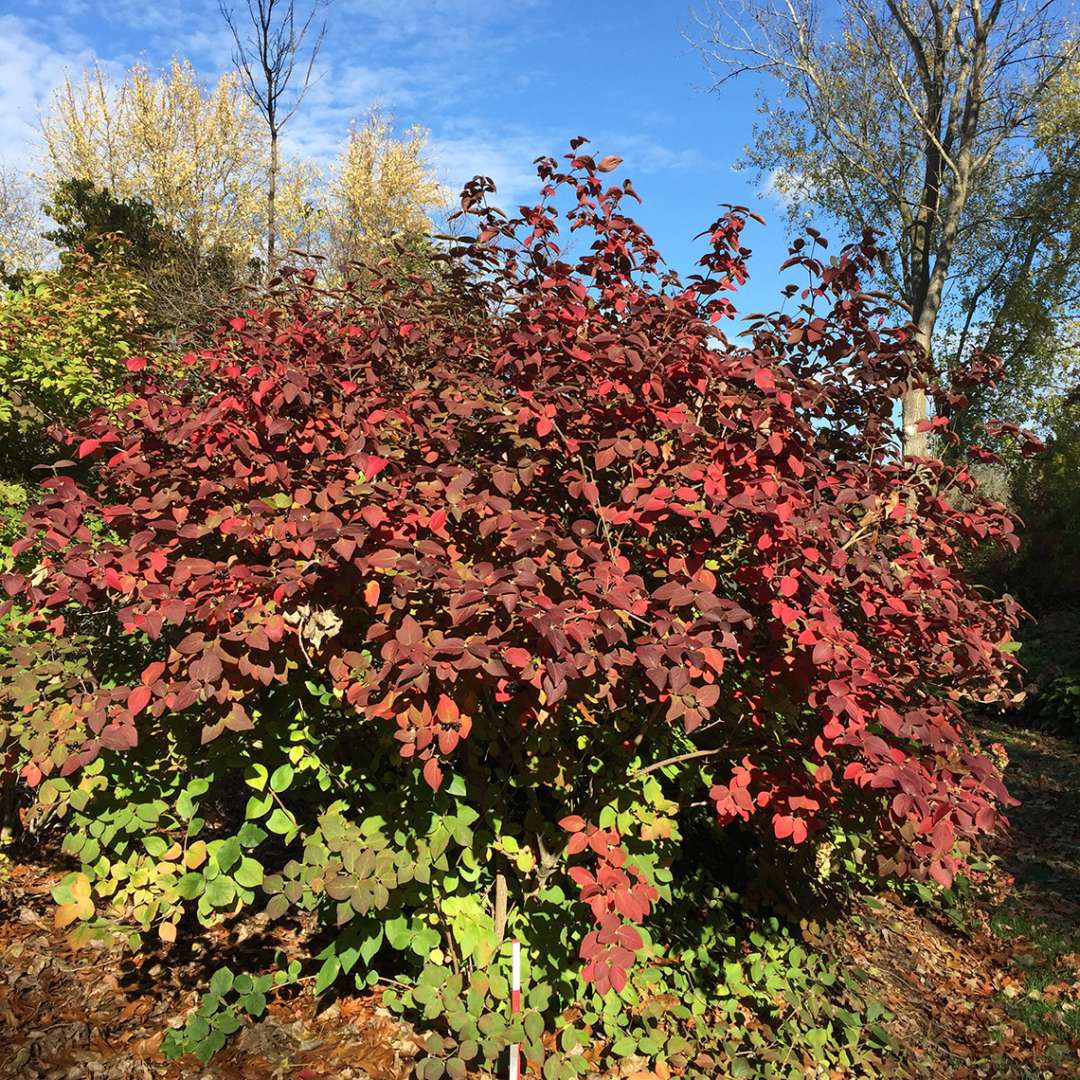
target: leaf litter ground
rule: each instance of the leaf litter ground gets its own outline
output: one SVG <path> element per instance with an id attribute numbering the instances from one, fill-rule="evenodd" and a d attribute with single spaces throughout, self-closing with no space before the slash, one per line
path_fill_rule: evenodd
<path id="1" fill-rule="evenodd" d="M 888 1028 L 905 1055 L 896 1062 L 895 1075 L 964 1078 L 1048 1078 L 1080 1076 L 1080 745 L 1044 734 L 997 728 L 985 733 L 1008 748 L 1012 790 L 1023 800 L 997 849 L 1007 873 L 990 895 L 956 913 L 915 908 L 889 893 L 833 931 L 834 942 L 869 979 L 868 988 L 893 1014 Z M 411 1074 L 419 1043 L 412 1032 L 382 1009 L 376 996 L 344 997 L 318 1009 L 306 989 L 288 988 L 273 997 L 263 1018 L 241 1030 L 206 1068 L 191 1057 L 168 1063 L 159 1049 L 166 1025 L 180 1023 L 199 1001 L 195 985 L 221 964 L 250 972 L 268 967 L 276 949 L 286 951 L 313 928 L 296 923 L 268 924 L 257 918 L 221 926 L 187 943 L 137 961 L 109 952 L 70 948 L 64 931 L 54 928 L 50 888 L 66 870 L 52 850 L 23 846 L 0 860 L 0 1077 L 22 1080 L 178 1080 L 185 1077 L 232 1080 L 340 1078 L 344 1080 L 403 1080 Z M 619 1072 L 641 1078 L 671 1076 L 636 1059 Z"/>

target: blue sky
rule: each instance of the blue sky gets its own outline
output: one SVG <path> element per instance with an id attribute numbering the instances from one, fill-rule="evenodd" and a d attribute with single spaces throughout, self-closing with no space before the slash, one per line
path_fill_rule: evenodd
<path id="1" fill-rule="evenodd" d="M 755 278 L 739 306 L 745 311 L 777 303 L 774 270 L 786 252 L 787 233 L 780 204 L 748 175 L 731 168 L 750 136 L 754 118 L 752 87 L 739 83 L 712 94 L 707 66 L 685 36 L 697 30 L 691 5 L 683 0 L 627 0 L 616 6 L 571 0 L 332 0 L 318 82 L 291 124 L 288 138 L 294 148 L 324 159 L 331 157 L 353 121 L 378 104 L 402 127 L 418 122 L 430 130 L 430 154 L 441 179 L 455 188 L 476 172 L 495 178 L 503 205 L 516 205 L 534 190 L 533 158 L 563 152 L 572 135 L 587 134 L 597 155 L 618 154 L 625 159 L 618 175 L 629 175 L 645 202 L 638 214 L 671 265 L 686 273 L 700 251 L 691 238 L 713 220 L 724 202 L 748 203 L 771 222 L 766 229 L 753 224 L 744 235 L 754 252 Z M 210 79 L 228 67 L 231 43 L 212 0 L 0 0 L 0 161 L 19 166 L 33 154 L 38 111 L 67 70 L 75 75 L 94 58 L 118 72 L 138 60 L 157 67 L 174 55 L 188 58 Z"/>

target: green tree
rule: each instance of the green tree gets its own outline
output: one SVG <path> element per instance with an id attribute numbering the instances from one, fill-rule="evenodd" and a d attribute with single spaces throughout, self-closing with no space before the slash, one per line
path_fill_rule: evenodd
<path id="1" fill-rule="evenodd" d="M 1061 4 L 997 0 L 844 0 L 835 19 L 815 0 L 794 0 L 777 6 L 760 0 L 742 0 L 734 12 L 722 4 L 708 25 L 703 48 L 718 74 L 718 87 L 733 76 L 767 75 L 781 93 L 761 96 L 761 119 L 743 164 L 768 177 L 798 219 L 810 208 L 828 213 L 855 236 L 867 228 L 885 231 L 891 251 L 888 270 L 891 287 L 910 309 L 920 345 L 939 367 L 966 360 L 970 352 L 962 327 L 992 329 L 1002 311 L 1022 312 L 1020 296 L 1008 286 L 1020 278 L 1002 266 L 1002 251 L 1013 270 L 1038 263 L 1061 231 L 1054 217 L 1030 214 L 1043 191 L 1059 191 L 1070 165 L 1054 158 L 1035 136 L 1040 110 L 1060 75 L 1077 55 L 1074 27 Z M 903 398 L 904 450 L 919 455 L 927 453 L 925 391 L 913 380 Z"/>
<path id="2" fill-rule="evenodd" d="M 963 317 L 953 343 L 954 366 L 958 366 L 973 340 L 983 340 L 986 351 L 1003 357 L 1006 377 L 997 386 L 978 389 L 954 425 L 965 443 L 975 439 L 978 425 L 998 416 L 1026 423 L 1046 434 L 1055 432 L 1063 418 L 1062 407 L 1080 379 L 1080 60 L 1073 60 L 1051 84 L 1040 105 L 1034 126 L 1034 138 L 1046 165 L 1015 192 L 1001 192 L 1002 222 L 996 245 L 980 275 L 970 268 L 964 279 L 971 283 L 961 302 Z"/>
<path id="3" fill-rule="evenodd" d="M 44 209 L 58 226 L 45 234 L 45 238 L 67 252 L 83 251 L 92 258 L 118 258 L 135 271 L 145 287 L 144 308 L 150 328 L 156 333 L 177 337 L 189 336 L 197 327 L 206 330 L 212 323 L 207 314 L 222 305 L 230 290 L 254 277 L 258 268 L 254 261 L 247 261 L 220 242 L 202 248 L 191 242 L 182 232 L 165 224 L 150 201 L 134 195 L 123 198 L 87 179 L 71 178 L 58 184 Z M 123 236 L 123 244 L 116 245 L 116 237 Z"/>
<path id="4" fill-rule="evenodd" d="M 161 256 L 165 230 L 152 204 L 137 196 L 122 198 L 84 178 L 69 178 L 57 184 L 43 210 L 57 226 L 42 235 L 62 250 L 71 251 L 81 248 L 94 257 L 115 246 L 109 238 L 121 233 L 125 241 L 122 250 L 125 260 L 137 265 L 148 264 Z"/>

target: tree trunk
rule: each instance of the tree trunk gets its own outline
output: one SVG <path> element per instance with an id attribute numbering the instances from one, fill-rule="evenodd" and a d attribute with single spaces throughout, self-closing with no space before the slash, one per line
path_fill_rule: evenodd
<path id="1" fill-rule="evenodd" d="M 903 450 L 905 457 L 925 457 L 928 452 L 928 433 L 918 430 L 919 423 L 927 418 L 927 397 L 924 389 L 909 385 L 902 398 Z"/>
<path id="2" fill-rule="evenodd" d="M 276 185 L 279 168 L 279 155 L 278 134 L 276 130 L 271 128 L 270 138 L 271 146 L 270 165 L 268 179 L 267 214 L 267 264 L 266 271 L 267 279 L 271 276 L 274 270 L 274 261 L 276 234 Z"/>

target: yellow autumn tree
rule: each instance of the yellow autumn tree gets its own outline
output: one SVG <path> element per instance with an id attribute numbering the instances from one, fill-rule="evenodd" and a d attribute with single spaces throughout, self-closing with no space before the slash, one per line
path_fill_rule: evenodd
<path id="1" fill-rule="evenodd" d="M 354 262 L 371 263 L 394 250 L 395 242 L 412 249 L 432 232 L 431 215 L 447 204 L 446 192 L 433 174 L 426 155 L 427 131 L 415 125 L 399 136 L 395 136 L 390 118 L 374 110 L 363 124 L 354 124 L 324 187 L 320 215 L 326 255 L 333 265 L 342 266 Z"/>
<path id="2" fill-rule="evenodd" d="M 211 85 L 204 84 L 189 61 L 175 60 L 159 75 L 137 64 L 120 80 L 114 80 L 99 66 L 92 66 L 77 80 L 67 79 L 56 91 L 41 121 L 44 154 L 42 182 L 49 187 L 68 179 L 88 179 L 122 199 L 136 197 L 151 202 L 163 224 L 176 232 L 195 251 L 225 250 L 246 258 L 258 253 L 265 233 L 265 182 L 268 152 L 265 132 L 233 73 L 227 74 Z M 303 236 L 309 227 L 310 211 L 307 196 L 314 171 L 299 163 L 289 163 L 279 180 L 278 224 L 287 243 Z"/>

